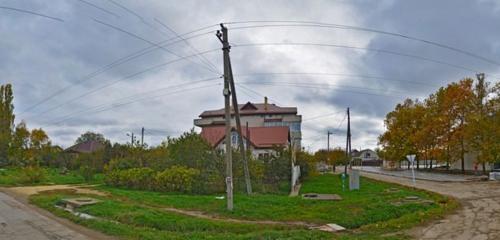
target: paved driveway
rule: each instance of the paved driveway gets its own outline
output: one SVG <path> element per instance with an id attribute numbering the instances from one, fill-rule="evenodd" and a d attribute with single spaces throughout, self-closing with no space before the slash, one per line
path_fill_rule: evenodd
<path id="1" fill-rule="evenodd" d="M 433 240 L 449 239 L 456 240 L 496 240 L 500 239 L 500 183 L 488 181 L 486 182 L 476 182 L 472 181 L 464 182 L 443 182 L 423 180 L 416 180 L 416 187 L 447 195 L 454 197 L 460 201 L 463 207 L 445 218 L 422 227 L 417 227 L 409 233 L 418 239 Z M 363 176 L 389 182 L 393 182 L 405 185 L 412 186 L 412 180 L 407 178 L 366 172 L 361 172 Z"/>
<path id="2" fill-rule="evenodd" d="M 0 191 L 0 239 L 19 240 L 75 240 L 102 239 L 95 236 L 89 237 L 70 228 L 56 221 L 41 214 L 33 209 L 10 196 Z"/>

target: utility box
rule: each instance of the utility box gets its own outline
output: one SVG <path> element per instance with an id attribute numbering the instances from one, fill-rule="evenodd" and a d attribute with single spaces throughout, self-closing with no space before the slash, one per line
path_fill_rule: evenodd
<path id="1" fill-rule="evenodd" d="M 359 170 L 356 169 L 352 169 L 349 175 L 349 184 L 350 190 L 359 190 L 360 186 L 360 174 Z"/>
<path id="2" fill-rule="evenodd" d="M 498 180 L 496 181 L 500 180 L 500 172 L 490 172 L 489 177 L 490 180 Z"/>

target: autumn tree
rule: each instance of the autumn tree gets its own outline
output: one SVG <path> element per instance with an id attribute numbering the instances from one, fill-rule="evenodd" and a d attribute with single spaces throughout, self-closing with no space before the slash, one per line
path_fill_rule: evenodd
<path id="1" fill-rule="evenodd" d="M 25 122 L 21 121 L 15 128 L 15 129 L 10 146 L 9 153 L 9 158 L 10 164 L 18 166 L 24 166 L 27 162 L 29 158 L 30 138 L 30 132 L 27 127 Z"/>
<path id="2" fill-rule="evenodd" d="M 486 171 L 485 163 L 495 163 L 500 162 L 500 118 L 499 114 L 500 98 L 500 82 L 491 88 L 480 77 L 474 89 L 474 98 L 475 96 L 474 109 L 469 118 L 470 123 L 467 128 L 466 135 L 468 142 L 470 143 L 471 149 L 477 153 L 477 162 L 482 165 L 483 172 Z"/>
<path id="3" fill-rule="evenodd" d="M 379 138 L 379 143 L 384 149 L 384 156 L 386 160 L 397 162 L 405 160 L 405 156 L 411 153 L 416 154 L 418 160 L 420 157 L 420 149 L 422 145 L 422 140 L 417 133 L 422 128 L 423 120 L 422 113 L 424 110 L 421 102 L 417 100 L 406 99 L 403 103 L 396 106 L 395 110 L 387 114 L 384 123 L 387 129 Z"/>
<path id="4" fill-rule="evenodd" d="M 500 138 L 498 131 L 498 102 L 499 94 L 495 92 L 497 88 L 489 88 L 487 83 L 480 79 L 474 87 L 473 79 L 467 78 L 457 82 L 451 83 L 439 89 L 422 102 L 415 100 L 407 99 L 402 103 L 397 105 L 393 111 L 387 114 L 384 122 L 387 130 L 379 138 L 379 143 L 383 148 L 382 152 L 386 160 L 399 161 L 404 159 L 405 155 L 412 153 L 417 155 L 417 169 L 419 165 L 419 159 L 425 159 L 424 166 L 432 167 L 432 160 L 444 161 L 448 167 L 452 162 L 459 161 L 463 173 L 465 169 L 465 154 L 474 152 L 478 154 L 477 162 L 489 163 L 497 161 L 494 153 Z M 431 160 L 428 165 L 426 160 Z"/>
<path id="5" fill-rule="evenodd" d="M 31 160 L 30 164 L 38 165 L 43 161 L 45 156 L 50 153 L 51 147 L 51 143 L 48 136 L 45 132 L 45 131 L 40 128 L 41 129 L 34 129 L 31 131 L 30 138 L 30 144 Z"/>
<path id="6" fill-rule="evenodd" d="M 324 149 L 321 149 L 315 152 L 314 157 L 315 161 L 318 162 L 322 162 L 333 166 L 345 164 L 348 162 L 348 158 L 344 149 L 338 148 L 334 148 L 329 151 Z"/>

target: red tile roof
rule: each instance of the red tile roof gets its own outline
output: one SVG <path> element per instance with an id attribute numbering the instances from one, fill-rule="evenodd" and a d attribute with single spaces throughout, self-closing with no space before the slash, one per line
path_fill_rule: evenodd
<path id="1" fill-rule="evenodd" d="M 250 141 L 253 146 L 257 148 L 269 148 L 275 146 L 282 146 L 287 144 L 289 140 L 289 128 L 285 126 L 277 126 L 275 127 L 249 127 L 250 137 Z M 202 129 L 201 136 L 210 143 L 213 147 L 217 146 L 221 142 L 222 142 L 225 136 L 225 126 L 212 126 L 210 127 L 205 127 Z M 246 140 L 246 128 L 242 127 L 242 134 Z"/>
<path id="2" fill-rule="evenodd" d="M 265 103 L 252 103 L 248 102 L 245 104 L 238 104 L 240 111 L 240 115 L 268 114 L 297 114 L 297 107 L 280 107 L 274 104 L 267 104 L 267 108 Z M 224 116 L 225 112 L 223 107 L 222 109 L 212 110 L 208 110 L 199 115 L 200 118 L 209 117 Z M 234 109 L 231 109 L 231 112 L 234 113 Z"/>

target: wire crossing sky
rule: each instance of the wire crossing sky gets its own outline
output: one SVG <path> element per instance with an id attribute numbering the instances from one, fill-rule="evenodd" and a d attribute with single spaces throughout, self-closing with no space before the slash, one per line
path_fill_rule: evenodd
<path id="1" fill-rule="evenodd" d="M 314 138 L 333 130 L 338 134 L 345 134 L 341 113 L 351 107 L 353 148 L 374 148 L 379 134 L 384 131 L 383 117 L 405 98 L 424 98 L 448 83 L 469 77 L 474 79 L 477 72 L 486 73 L 486 80 L 492 82 L 500 81 L 500 32 L 497 25 L 500 20 L 500 3 L 494 0 L 460 1 L 449 0 L 441 1 L 361 1 L 200 1 L 188 0 L 184 2 L 152 0 L 147 2 L 127 0 L 54 0 L 49 3 L 43 0 L 7 1 L 0 4 L 0 83 L 12 83 L 14 88 L 16 123 L 25 120 L 30 128 L 41 127 L 47 130 L 53 142 L 67 147 L 84 131 L 100 132 L 113 141 L 125 142 L 130 139 L 124 134 L 144 127 L 154 134 L 149 145 L 159 144 L 168 135 L 177 135 L 192 128 L 194 119 L 204 110 L 223 108 L 221 83 L 222 51 L 215 33 L 221 22 L 228 26 L 232 65 L 240 102 L 262 102 L 265 96 L 274 104 L 297 107 L 304 120 L 302 128 L 305 146 L 310 146 L 312 150 L 326 146 L 326 137 Z"/>

